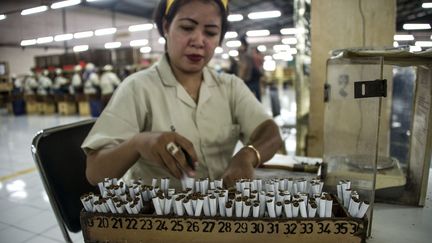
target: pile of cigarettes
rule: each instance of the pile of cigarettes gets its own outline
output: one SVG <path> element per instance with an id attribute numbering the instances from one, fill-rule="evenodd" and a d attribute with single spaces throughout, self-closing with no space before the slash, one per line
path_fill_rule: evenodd
<path id="1" fill-rule="evenodd" d="M 217 216 L 224 217 L 231 217 L 278 218 L 282 217 L 289 218 L 312 218 L 316 217 L 325 218 L 332 217 L 333 199 L 330 194 L 322 192 L 323 182 L 318 179 L 308 181 L 304 179 L 273 179 L 269 180 L 253 179 L 243 179 L 237 181 L 235 187 L 228 190 L 223 188 L 223 180 L 213 180 L 205 179 L 197 180 L 190 178 L 183 183 L 184 190 L 176 193 L 175 189 L 169 188 L 170 178 L 162 178 L 158 187 L 157 179 L 153 179 L 151 185 L 144 185 L 141 180 L 134 181 L 130 186 L 118 179 L 106 179 L 98 184 L 101 195 L 87 194 L 82 196 L 81 200 L 85 210 L 89 212 L 138 214 L 142 211 L 145 205 L 152 202 L 156 215 L 199 216 L 213 217 Z M 357 199 L 350 190 L 351 201 L 348 201 L 350 210 L 358 209 L 349 213 L 354 217 L 362 217 L 366 211 L 368 204 L 364 201 L 360 207 L 357 193 Z M 343 195 L 342 200 L 350 187 L 349 183 L 339 183 L 338 188 L 338 196 Z M 340 192 L 344 192 L 339 195 L 339 187 L 341 188 Z"/>
<path id="2" fill-rule="evenodd" d="M 339 200 L 348 211 L 351 217 L 359 218 L 363 218 L 369 207 L 369 202 L 367 201 L 360 202 L 359 198 L 359 194 L 354 190 L 351 189 L 351 182 L 348 180 L 341 180 L 337 185 L 337 195 Z"/>

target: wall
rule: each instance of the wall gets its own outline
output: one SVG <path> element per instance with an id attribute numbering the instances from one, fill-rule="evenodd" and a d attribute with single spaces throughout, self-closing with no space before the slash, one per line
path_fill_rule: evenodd
<path id="1" fill-rule="evenodd" d="M 33 48 L 25 47 L 27 48 L 5 47 L 0 47 L 0 61 L 5 61 L 9 64 L 10 74 L 14 74 L 18 75 L 28 73 L 31 68 L 35 66 L 35 56 L 52 55 L 60 54 L 64 53 L 64 49 L 54 49 L 50 48 L 46 49 L 42 48 Z"/>
<path id="2" fill-rule="evenodd" d="M 329 57 L 330 51 L 335 49 L 366 46 L 372 47 L 388 46 L 392 46 L 395 31 L 396 11 L 396 0 L 327 0 L 323 1 L 311 1 L 311 46 L 312 44 L 310 103 L 309 128 L 307 156 L 322 156 L 323 152 L 324 103 L 323 102 L 323 89 L 326 77 L 326 61 Z M 360 6 L 364 16 L 364 22 L 363 24 Z M 356 118 L 351 116 L 351 120 Z"/>

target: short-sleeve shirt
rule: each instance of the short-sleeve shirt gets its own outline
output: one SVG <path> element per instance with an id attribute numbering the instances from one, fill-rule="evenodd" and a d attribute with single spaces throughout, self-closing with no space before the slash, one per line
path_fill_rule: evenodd
<path id="1" fill-rule="evenodd" d="M 203 80 L 200 87 L 199 98 L 197 103 L 189 96 L 187 92 L 174 76 L 166 56 L 164 56 L 157 63 L 148 69 L 132 74 L 122 82 L 81 146 L 86 152 L 90 149 L 98 150 L 118 145 L 139 133 L 148 131 L 159 132 L 166 132 L 171 131 L 171 126 L 175 127 L 177 133 L 191 141 L 197 154 L 199 165 L 196 169 L 197 178 L 205 178 L 216 179 L 221 178 L 232 156 L 235 146 L 239 139 L 246 143 L 257 126 L 266 120 L 271 118 L 266 112 L 262 105 L 249 90 L 242 80 L 233 75 L 217 72 L 206 66 L 203 70 Z M 140 158 L 124 175 L 123 180 L 128 181 L 141 178 L 146 181 L 156 178 L 171 177 L 163 165 Z M 170 183 L 177 188 L 180 184 L 178 180 L 172 179 Z"/>

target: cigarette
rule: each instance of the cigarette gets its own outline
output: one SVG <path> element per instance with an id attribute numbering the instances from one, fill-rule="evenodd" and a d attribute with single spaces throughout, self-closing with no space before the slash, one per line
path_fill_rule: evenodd
<path id="1" fill-rule="evenodd" d="M 218 199 L 219 205 L 219 212 L 220 216 L 225 217 L 225 203 L 226 199 L 225 194 L 221 194 Z"/>
<path id="2" fill-rule="evenodd" d="M 163 215 L 163 214 L 160 204 L 159 197 L 156 197 L 152 198 L 153 205 L 155 209 L 156 214 L 159 215 Z M 128 207 L 126 204 L 126 209 L 128 209 Z M 129 214 L 129 209 L 128 212 Z"/>
<path id="3" fill-rule="evenodd" d="M 330 196 L 331 195 L 327 195 L 326 198 L 325 203 L 326 201 L 325 206 L 325 217 L 330 218 L 332 215 L 332 209 L 333 201 Z"/>
<path id="4" fill-rule="evenodd" d="M 203 194 L 203 195 L 207 193 L 209 181 L 207 177 L 205 180 L 201 180 L 200 183 L 201 194 Z"/>
<path id="5" fill-rule="evenodd" d="M 308 217 L 310 218 L 314 218 L 316 214 L 317 208 L 317 204 L 313 202 L 311 203 L 309 203 L 308 208 Z"/>
<path id="6" fill-rule="evenodd" d="M 349 213 L 352 217 L 356 217 L 357 213 L 358 215 L 360 202 L 357 198 L 353 197 L 352 196 L 351 200 L 348 212 L 349 212 Z"/>
<path id="7" fill-rule="evenodd" d="M 104 182 L 103 181 L 98 183 L 99 190 L 101 195 L 104 196 L 105 192 Z"/>
<path id="8" fill-rule="evenodd" d="M 299 203 L 297 202 L 293 202 L 292 207 L 292 215 L 294 218 L 298 217 L 299 209 Z"/>
<path id="9" fill-rule="evenodd" d="M 114 214 L 118 212 L 117 211 L 112 200 L 112 198 L 108 198 L 107 203 L 108 206 L 112 214 L 113 212 Z"/>
<path id="10" fill-rule="evenodd" d="M 164 200 L 164 215 L 169 215 L 171 213 L 172 201 L 172 197 L 166 197 Z"/>
<path id="11" fill-rule="evenodd" d="M 194 212 L 195 212 L 197 204 L 197 199 L 198 199 L 196 195 L 194 195 L 190 198 L 192 202 L 192 207 Z"/>
<path id="12" fill-rule="evenodd" d="M 243 191 L 242 195 L 245 196 L 250 197 L 250 189 L 248 188 L 244 188 Z"/>
<path id="13" fill-rule="evenodd" d="M 243 208 L 242 217 L 245 218 L 249 217 L 250 213 L 250 209 L 252 204 L 250 201 L 246 201 L 245 203 L 244 201 Z"/>
<path id="14" fill-rule="evenodd" d="M 293 180 L 292 178 L 288 178 L 287 181 L 287 190 L 291 193 L 295 192 L 293 190 Z"/>
<path id="15" fill-rule="evenodd" d="M 237 189 L 235 190 L 241 192 L 241 181 L 237 180 L 235 184 L 237 186 L 235 188 Z"/>
<path id="16" fill-rule="evenodd" d="M 323 197 L 319 198 L 319 217 L 322 218 L 326 217 L 326 198 L 325 196 L 321 196 Z"/>
<path id="17" fill-rule="evenodd" d="M 265 213 L 266 203 L 266 197 L 263 191 L 259 191 L 261 192 L 258 194 L 260 204 L 259 215 L 261 217 L 263 217 Z"/>
<path id="18" fill-rule="evenodd" d="M 251 191 L 256 191 L 257 189 L 257 180 L 255 179 L 250 183 L 251 189 Z"/>
<path id="19" fill-rule="evenodd" d="M 282 180 L 279 180 L 278 184 L 279 182 L 278 188 L 281 190 L 286 190 L 285 184 L 285 180 L 283 178 Z"/>
<path id="20" fill-rule="evenodd" d="M 253 206 L 253 216 L 254 218 L 258 218 L 259 216 L 260 209 L 260 205 L 258 201 L 254 201 Z"/>
<path id="21" fill-rule="evenodd" d="M 177 197 L 175 200 L 176 214 L 179 216 L 183 216 L 184 214 L 182 199 L 184 198 L 181 197 Z"/>
<path id="22" fill-rule="evenodd" d="M 278 201 L 280 202 L 276 202 L 276 216 L 279 217 L 282 215 L 282 204 L 283 206 L 282 202 Z"/>
<path id="23" fill-rule="evenodd" d="M 241 197 L 237 197 L 235 200 L 235 213 L 236 217 L 242 217 L 242 216 L 243 200 L 242 202 Z"/>
<path id="24" fill-rule="evenodd" d="M 228 201 L 228 203 L 227 201 L 225 205 L 226 215 L 228 217 L 232 217 L 232 209 L 233 209 L 232 205 L 232 201 Z"/>
<path id="25" fill-rule="evenodd" d="M 203 197 L 199 197 L 197 201 L 197 205 L 196 205 L 194 217 L 195 216 L 197 217 L 201 215 L 203 207 L 204 202 L 204 198 Z"/>
<path id="26" fill-rule="evenodd" d="M 280 180 L 276 179 L 278 180 L 275 180 L 273 184 L 274 190 L 272 190 L 276 192 L 279 191 L 279 185 L 278 181 Z"/>
<path id="27" fill-rule="evenodd" d="M 211 182 L 210 183 L 210 188 L 211 190 L 215 190 L 215 188 L 216 190 L 215 185 L 213 181 Z"/>
<path id="28" fill-rule="evenodd" d="M 338 184 L 337 187 L 337 194 L 339 201 L 343 203 L 342 184 Z"/>
<path id="29" fill-rule="evenodd" d="M 126 210 L 128 214 L 133 214 L 132 209 L 131 211 L 130 204 L 129 203 L 125 203 L 124 205 Z"/>
<path id="30" fill-rule="evenodd" d="M 365 202 L 362 202 L 359 210 L 356 216 L 354 217 L 359 218 L 363 218 L 367 211 L 369 207 L 369 202 L 367 201 L 363 201 Z"/>
<path id="31" fill-rule="evenodd" d="M 183 205 L 184 207 L 188 216 L 193 216 L 194 214 L 191 202 L 191 199 L 190 201 L 187 197 L 185 200 L 184 198 Z"/>
<path id="32" fill-rule="evenodd" d="M 267 200 L 266 203 L 267 207 L 267 211 L 269 215 L 270 218 L 275 218 L 276 216 L 275 209 L 274 200 Z"/>
<path id="33" fill-rule="evenodd" d="M 157 183 L 157 179 L 155 178 L 153 178 L 152 181 L 151 185 L 153 188 L 156 187 Z"/>
<path id="34" fill-rule="evenodd" d="M 292 203 L 290 201 L 286 200 L 284 202 L 284 208 L 285 214 L 287 218 L 291 218 L 293 217 L 292 208 Z"/>
<path id="35" fill-rule="evenodd" d="M 138 214 L 138 210 L 135 203 L 130 203 L 129 206 L 131 210 L 132 214 Z"/>
<path id="36" fill-rule="evenodd" d="M 298 183 L 293 183 L 293 187 L 292 191 L 295 195 L 296 194 L 299 192 L 298 187 Z"/>
<path id="37" fill-rule="evenodd" d="M 344 207 L 347 208 L 349 207 L 349 204 L 351 196 L 351 189 L 345 189 L 347 190 L 343 191 L 343 199 Z"/>
<path id="38" fill-rule="evenodd" d="M 87 195 L 84 195 L 80 197 L 80 199 L 85 210 L 85 211 L 90 212 L 91 210 L 91 209 L 87 202 L 86 201 Z"/>
<path id="39" fill-rule="evenodd" d="M 220 180 L 215 180 L 215 184 L 216 188 L 222 188 L 223 186 L 223 179 L 218 179 Z"/>
<path id="40" fill-rule="evenodd" d="M 125 209 L 124 205 L 120 202 L 121 203 L 117 203 L 116 206 L 116 211 L 121 214 L 123 214 Z"/>
<path id="41" fill-rule="evenodd" d="M 201 185 L 200 180 L 196 180 L 195 183 L 195 192 L 201 192 L 200 185 Z"/>
<path id="42" fill-rule="evenodd" d="M 308 214 L 307 216 L 306 208 L 306 204 L 304 200 L 302 199 L 300 199 L 299 202 L 300 213 L 301 217 L 306 218 L 307 218 Z"/>
<path id="43" fill-rule="evenodd" d="M 209 215 L 210 217 L 210 208 L 208 196 L 205 196 L 204 199 L 204 206 L 203 204 L 204 215 L 208 217 Z"/>
<path id="44" fill-rule="evenodd" d="M 217 204 L 216 197 L 214 195 L 210 195 L 212 196 L 209 196 L 210 213 L 210 216 L 214 217 L 215 215 L 216 217 L 217 211 Z"/>
<path id="45" fill-rule="evenodd" d="M 258 191 L 262 191 L 262 181 L 263 180 L 260 179 L 256 180 L 257 185 L 257 189 Z"/>

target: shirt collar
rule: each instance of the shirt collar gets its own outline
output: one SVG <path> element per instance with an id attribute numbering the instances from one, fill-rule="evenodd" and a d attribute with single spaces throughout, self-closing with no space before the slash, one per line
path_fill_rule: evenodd
<path id="1" fill-rule="evenodd" d="M 161 59 L 157 62 L 156 66 L 160 75 L 162 83 L 167 86 L 176 86 L 180 84 L 176 79 L 170 65 L 168 61 L 168 58 L 166 54 L 164 54 Z M 211 73 L 210 69 L 206 66 L 203 70 L 203 84 L 204 84 L 210 87 L 218 85 L 215 79 L 215 76 Z"/>

